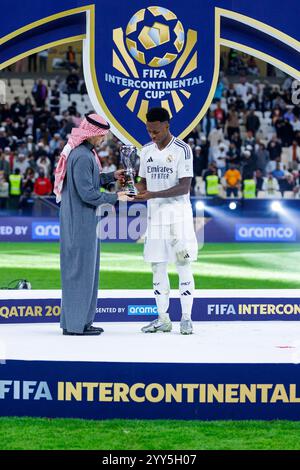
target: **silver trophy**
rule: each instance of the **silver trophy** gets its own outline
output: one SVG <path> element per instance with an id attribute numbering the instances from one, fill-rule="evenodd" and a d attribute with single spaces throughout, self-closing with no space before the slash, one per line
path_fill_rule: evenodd
<path id="1" fill-rule="evenodd" d="M 125 182 L 124 191 L 129 195 L 135 196 L 138 192 L 134 185 L 135 167 L 137 155 L 137 148 L 132 145 L 123 145 L 120 150 L 121 161 L 123 165 L 125 170 L 124 174 L 125 178 Z"/>

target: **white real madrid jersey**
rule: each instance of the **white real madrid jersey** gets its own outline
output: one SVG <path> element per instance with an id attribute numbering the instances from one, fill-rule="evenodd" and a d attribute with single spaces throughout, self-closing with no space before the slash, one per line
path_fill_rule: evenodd
<path id="1" fill-rule="evenodd" d="M 193 155 L 190 146 L 178 138 L 173 137 L 168 145 L 161 151 L 154 142 L 147 144 L 141 149 L 140 156 L 140 163 L 139 176 L 146 179 L 147 187 L 147 191 L 154 192 L 165 190 L 175 186 L 179 183 L 179 179 L 185 177 L 193 177 Z M 183 221 L 186 216 L 192 216 L 192 212 L 189 193 L 184 195 L 167 198 L 153 198 L 148 201 L 148 218 L 150 223 L 157 224 L 169 224 L 174 222 Z"/>

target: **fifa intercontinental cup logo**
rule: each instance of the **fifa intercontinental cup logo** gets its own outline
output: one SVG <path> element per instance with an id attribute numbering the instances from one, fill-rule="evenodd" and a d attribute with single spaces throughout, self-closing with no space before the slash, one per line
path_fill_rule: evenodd
<path id="1" fill-rule="evenodd" d="M 190 99 L 194 87 L 203 83 L 202 76 L 195 75 L 197 67 L 197 50 L 195 50 L 197 41 L 197 31 L 190 29 L 186 33 L 182 24 L 173 12 L 165 8 L 157 6 L 151 6 L 137 11 L 130 19 L 125 30 L 119 28 L 113 29 L 113 39 L 114 47 L 112 57 L 112 65 L 118 74 L 105 73 L 105 80 L 112 86 L 118 87 L 119 96 L 130 111 L 135 113 L 140 120 L 145 122 L 148 109 L 153 106 L 162 106 L 168 110 L 172 118 L 173 113 L 178 113 L 183 108 L 186 101 Z"/>

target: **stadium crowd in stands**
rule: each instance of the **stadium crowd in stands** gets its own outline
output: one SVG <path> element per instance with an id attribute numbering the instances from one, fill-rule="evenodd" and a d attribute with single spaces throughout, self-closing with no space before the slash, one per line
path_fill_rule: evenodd
<path id="1" fill-rule="evenodd" d="M 292 79 L 288 77 L 282 80 L 281 85 L 275 85 L 265 80 L 249 79 L 249 69 L 252 65 L 252 75 L 256 75 L 254 62 L 248 65 L 248 71 L 238 70 L 242 74 L 238 82 L 229 80 L 222 72 L 213 102 L 202 121 L 186 138 L 194 153 L 194 175 L 191 195 L 215 197 L 298 197 L 300 190 L 299 178 L 300 160 L 300 108 L 292 103 Z M 0 209 L 23 209 L 32 196 L 50 196 L 52 192 L 54 172 L 60 153 L 72 128 L 78 125 L 82 115 L 92 109 L 84 84 L 76 67 L 70 67 L 68 75 L 64 78 L 31 80 L 20 79 L 8 80 L 8 103 L 0 105 Z M 119 149 L 122 143 L 110 133 L 108 140 L 98 150 L 104 172 L 115 171 L 120 165 Z M 233 58 L 229 63 L 231 68 L 238 67 Z M 114 186 L 105 190 L 115 190 Z"/>

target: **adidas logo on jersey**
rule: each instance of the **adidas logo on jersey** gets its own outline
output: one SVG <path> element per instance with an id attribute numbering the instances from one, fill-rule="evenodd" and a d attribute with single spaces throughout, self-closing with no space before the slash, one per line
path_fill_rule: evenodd
<path id="1" fill-rule="evenodd" d="M 149 163 L 153 162 L 153 160 L 151 156 L 147 161 L 147 163 Z"/>

